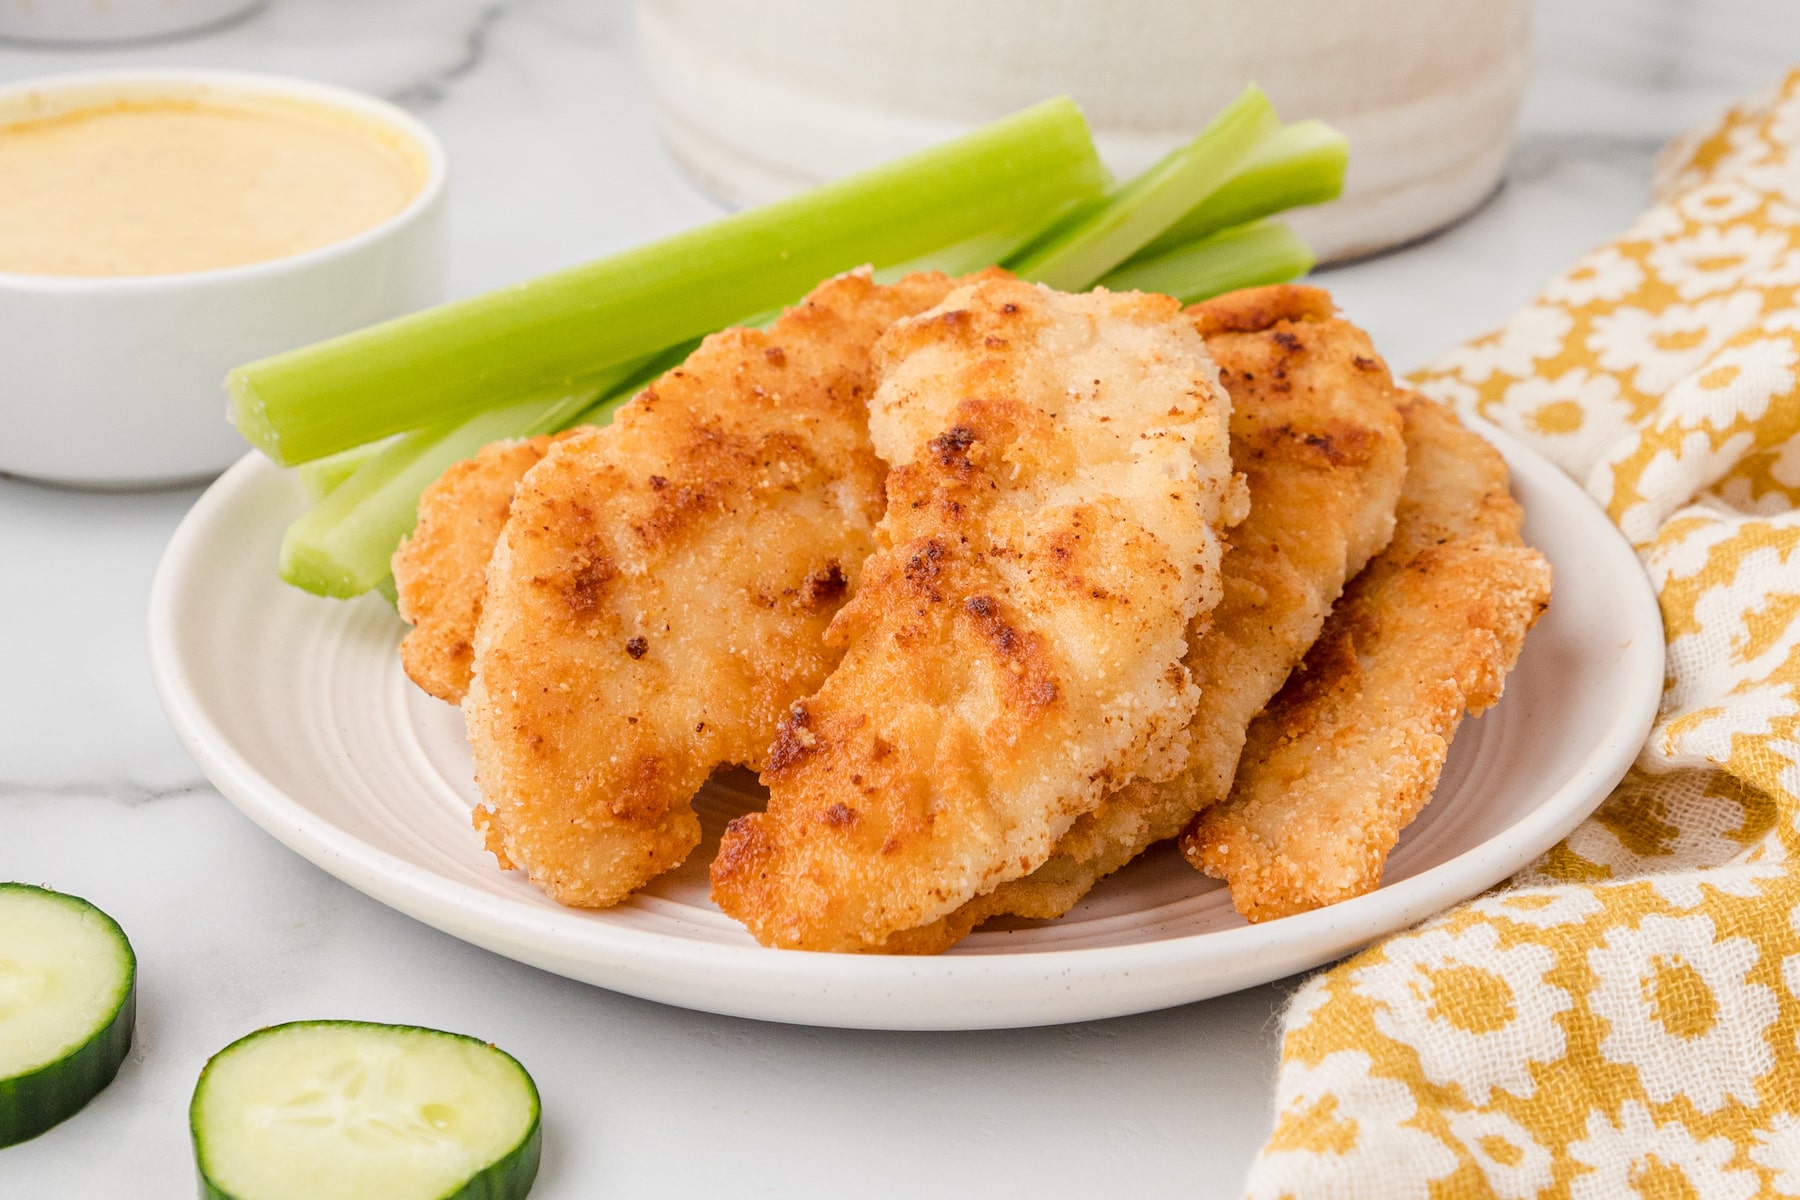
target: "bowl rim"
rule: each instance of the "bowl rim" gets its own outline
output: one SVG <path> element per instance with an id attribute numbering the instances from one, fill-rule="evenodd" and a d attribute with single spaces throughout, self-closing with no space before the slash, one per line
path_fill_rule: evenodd
<path id="1" fill-rule="evenodd" d="M 426 178 L 416 193 L 398 212 L 347 237 L 292 254 L 229 266 L 194 271 L 123 275 L 50 275 L 0 270 L 0 290 L 43 293 L 125 292 L 232 283 L 299 270 L 351 255 L 417 221 L 440 204 L 448 181 L 448 158 L 441 142 L 422 121 L 388 100 L 347 87 L 276 73 L 203 68 L 156 68 L 146 67 L 79 70 L 36 76 L 0 85 L 0 105 L 25 93 L 165 85 L 173 92 L 177 87 L 210 87 L 227 96 L 232 92 L 298 100 L 363 116 L 388 126 L 414 143 L 425 156 Z"/>

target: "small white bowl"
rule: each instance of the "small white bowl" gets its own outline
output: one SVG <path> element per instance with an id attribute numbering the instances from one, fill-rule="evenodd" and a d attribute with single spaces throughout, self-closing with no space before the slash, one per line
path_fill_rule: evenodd
<path id="1" fill-rule="evenodd" d="M 124 488 L 214 476 L 242 454 L 246 444 L 226 421 L 221 382 L 230 367 L 424 307 L 442 298 L 447 259 L 444 200 L 446 165 L 442 146 L 422 124 L 395 106 L 360 93 L 316 83 L 267 75 L 197 70 L 134 70 L 49 76 L 0 88 L 0 125 L 126 101 L 271 99 L 348 112 L 396 131 L 420 149 L 427 177 L 413 201 L 391 218 L 346 239 L 291 256 L 222 269 L 159 275 L 80 277 L 0 273 L 0 472 L 80 486 Z"/>

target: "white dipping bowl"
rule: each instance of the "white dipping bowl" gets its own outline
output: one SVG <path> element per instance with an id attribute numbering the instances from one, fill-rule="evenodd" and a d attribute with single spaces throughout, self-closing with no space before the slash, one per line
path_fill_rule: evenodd
<path id="1" fill-rule="evenodd" d="M 444 206 L 446 163 L 441 145 L 421 123 L 391 104 L 350 90 L 282 77 L 232 72 L 132 70 L 44 77 L 0 88 L 0 125 L 99 108 L 122 101 L 272 99 L 349 112 L 395 132 L 419 148 L 427 174 L 409 205 L 390 218 L 343 240 L 290 256 L 226 268 L 176 274 L 81 277 L 0 272 L 0 472 L 78 486 L 128 488 L 215 476 L 245 451 L 246 444 L 227 421 L 222 381 L 233 366 L 422 308 L 442 298 L 448 256 Z"/>

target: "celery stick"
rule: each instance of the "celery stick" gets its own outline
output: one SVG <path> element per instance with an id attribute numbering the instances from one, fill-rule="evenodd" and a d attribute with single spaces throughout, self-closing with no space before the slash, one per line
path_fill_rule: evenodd
<path id="1" fill-rule="evenodd" d="M 418 497 L 450 464 L 473 455 L 492 441 L 556 431 L 574 424 L 594 402 L 601 386 L 621 384 L 616 373 L 604 383 L 586 385 L 573 392 L 552 398 L 534 397 L 458 420 L 448 421 L 395 437 L 286 530 L 280 552 L 280 574 L 286 582 L 317 594 L 349 599 L 379 585 L 389 574 L 388 564 L 396 547 L 416 523 Z"/>
<path id="2" fill-rule="evenodd" d="M 1260 147 L 1236 175 L 1138 252 L 1133 258 L 1152 258 L 1219 231 L 1292 209 L 1335 199 L 1341 192 L 1348 161 L 1348 141 L 1342 133 L 1319 120 L 1306 120 L 1284 127 Z"/>
<path id="3" fill-rule="evenodd" d="M 315 502 L 321 500 L 391 442 L 391 438 L 354 447 L 326 457 L 300 464 L 295 471 L 308 497 Z"/>
<path id="4" fill-rule="evenodd" d="M 1240 288 L 1287 281 L 1303 276 L 1315 263 L 1310 249 L 1283 222 L 1262 221 L 1221 231 L 1205 239 L 1156 258 L 1132 262 L 1103 277 L 1099 285 L 1115 291 L 1143 291 L 1172 295 L 1186 304 Z"/>
<path id="5" fill-rule="evenodd" d="M 522 438 L 555 433 L 581 423 L 582 414 L 596 402 L 596 398 L 612 394 L 611 388 L 596 390 L 588 389 L 573 393 L 542 410 L 530 420 L 522 422 L 516 429 L 498 436 L 502 438 Z M 614 383 L 614 387 L 636 379 L 635 373 L 621 383 Z"/>
<path id="6" fill-rule="evenodd" d="M 568 428 L 580 425 L 604 426 L 610 424 L 616 410 L 667 371 L 681 365 L 700 344 L 701 339 L 693 339 L 673 347 L 644 361 L 638 371 L 620 383 L 618 387 L 594 400 L 561 428 Z M 767 320 L 772 321 L 775 315 L 770 315 Z"/>
<path id="7" fill-rule="evenodd" d="M 241 433 L 273 460 L 287 466 L 421 425 L 469 415 L 504 397 L 529 394 L 731 323 L 802 294 L 822 278 L 865 263 L 897 264 L 982 236 L 1006 233 L 1014 247 L 1103 189 L 1107 181 L 1078 108 L 1061 97 L 911 156 L 669 238 L 496 292 L 442 306 L 237 368 L 226 379 L 234 419 Z"/>
<path id="8" fill-rule="evenodd" d="M 320 503 L 289 526 L 281 544 L 279 570 L 284 581 L 316 594 L 345 598 L 363 594 L 388 575 L 390 554 L 416 521 L 418 495 L 450 465 L 531 422 L 544 408 L 542 401 L 530 401 L 480 413 L 475 418 L 445 422 L 403 435 L 330 493 Z"/>
<path id="9" fill-rule="evenodd" d="M 418 496 L 451 464 L 474 454 L 491 441 L 560 430 L 574 423 L 597 399 L 636 379 L 648 364 L 662 360 L 656 355 L 569 383 L 547 395 L 539 393 L 475 415 L 444 421 L 392 438 L 287 529 L 280 552 L 280 574 L 289 583 L 316 594 L 346 598 L 362 594 L 388 576 L 391 553 L 416 522 Z"/>
<path id="10" fill-rule="evenodd" d="M 1256 148 L 1279 129 L 1279 120 L 1265 94 L 1253 85 L 1244 89 L 1198 136 L 1102 200 L 1091 201 L 1005 264 L 1020 275 L 1066 291 L 1079 291 L 1127 259 L 1230 179 Z"/>
<path id="11" fill-rule="evenodd" d="M 281 576 L 289 583 L 320 595 L 348 598 L 373 588 L 392 598 L 389 563 L 395 549 L 416 523 L 418 497 L 450 464 L 473 455 L 492 441 L 555 432 L 581 424 L 604 424 L 619 405 L 664 371 L 684 360 L 698 342 L 689 341 L 614 373 L 605 387 L 587 387 L 547 402 L 538 397 L 396 437 L 287 530 L 281 549 Z M 300 467 L 303 479 L 311 463 Z"/>

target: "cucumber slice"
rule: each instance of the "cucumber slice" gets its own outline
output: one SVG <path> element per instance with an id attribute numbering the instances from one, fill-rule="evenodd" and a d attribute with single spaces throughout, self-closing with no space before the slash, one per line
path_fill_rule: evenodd
<path id="1" fill-rule="evenodd" d="M 513 1057 L 475 1038 L 422 1028 L 347 1021 L 307 1021 L 274 1026 L 249 1034 L 213 1056 L 203 1069 L 190 1106 L 190 1126 L 205 1200 L 522 1200 L 537 1174 L 541 1142 L 539 1097 L 532 1079 Z"/>
<path id="2" fill-rule="evenodd" d="M 0 883 L 0 1148 L 35 1137 L 75 1113 L 113 1080 L 130 1047 L 135 1013 L 135 956 L 123 931 L 111 918 L 84 900 L 23 883 Z"/>

